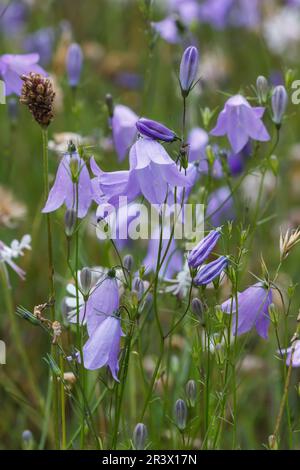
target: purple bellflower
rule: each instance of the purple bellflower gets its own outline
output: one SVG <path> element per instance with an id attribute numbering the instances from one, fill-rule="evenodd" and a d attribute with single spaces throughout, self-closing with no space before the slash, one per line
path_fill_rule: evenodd
<path id="1" fill-rule="evenodd" d="M 235 325 L 233 328 L 234 334 L 236 329 L 238 336 L 247 332 L 255 327 L 258 333 L 262 338 L 267 339 L 268 335 L 268 330 L 270 322 L 269 307 L 272 301 L 272 292 L 261 283 L 258 283 L 251 286 L 244 291 L 238 294 L 238 312 L 236 308 L 236 304 L 234 299 L 229 299 L 222 304 L 221 308 L 223 312 L 228 314 L 233 313 Z"/>
<path id="2" fill-rule="evenodd" d="M 197 75 L 199 63 L 199 54 L 197 48 L 194 46 L 189 46 L 184 52 L 181 60 L 179 77 L 182 94 L 185 98 L 188 95 L 195 81 Z"/>
<path id="3" fill-rule="evenodd" d="M 228 264 L 228 258 L 225 256 L 221 256 L 215 260 L 200 267 L 197 274 L 194 279 L 195 286 L 206 285 L 210 283 L 216 278 L 221 275 L 223 271 L 224 271 Z"/>
<path id="4" fill-rule="evenodd" d="M 83 60 L 83 53 L 80 45 L 76 43 L 72 43 L 69 47 L 67 52 L 66 61 L 66 68 L 68 76 L 69 83 L 71 87 L 77 87 L 79 82 L 82 68 Z"/>
<path id="5" fill-rule="evenodd" d="M 27 54 L 17 55 L 5 54 L 0 57 L 0 75 L 5 82 L 6 90 L 6 96 L 10 95 L 14 93 L 20 96 L 23 84 L 23 82 L 20 77 L 24 74 L 27 75 L 31 72 L 34 72 L 45 76 L 47 73 L 38 64 L 39 59 L 39 55 L 35 53 L 31 54 Z"/>
<path id="6" fill-rule="evenodd" d="M 188 263 L 190 267 L 196 269 L 203 264 L 203 263 L 207 258 L 210 254 L 217 243 L 221 235 L 220 229 L 212 231 L 199 242 L 188 255 Z"/>
<path id="7" fill-rule="evenodd" d="M 256 107 L 252 108 L 246 99 L 240 95 L 235 95 L 228 99 L 223 110 L 219 115 L 215 128 L 211 131 L 211 135 L 218 136 L 227 135 L 232 148 L 235 153 L 240 152 L 246 145 L 250 138 L 259 141 L 267 141 L 271 139 L 268 132 L 262 121 L 265 108 L 261 107 Z"/>
<path id="8" fill-rule="evenodd" d="M 118 382 L 118 378 L 117 376 L 119 368 L 118 358 L 120 349 L 120 340 L 123 333 L 121 328 L 120 319 L 115 316 L 110 316 L 108 317 L 104 317 L 103 320 L 96 329 L 92 336 L 89 337 L 83 348 L 83 352 L 84 368 L 91 370 L 95 370 L 107 365 L 111 372 L 113 378 Z"/>
<path id="9" fill-rule="evenodd" d="M 168 194 L 168 189 L 172 190 L 176 186 L 189 186 L 191 180 L 186 177 L 184 173 L 180 171 L 175 163 L 170 157 L 162 145 L 156 141 L 146 138 L 139 138 L 131 148 L 130 153 L 130 170 L 105 173 L 97 166 L 95 162 L 91 162 L 91 167 L 97 179 L 93 184 L 97 199 L 97 193 L 102 196 L 105 195 L 107 201 L 114 205 L 117 204 L 119 196 L 127 196 L 130 202 L 141 193 L 151 204 L 161 204 L 165 201 Z"/>
<path id="10" fill-rule="evenodd" d="M 24 48 L 26 52 L 31 53 L 38 53 L 40 58 L 40 62 L 43 67 L 47 66 L 50 62 L 52 57 L 54 42 L 55 35 L 53 29 L 49 27 L 50 28 L 42 28 L 27 36 L 24 41 Z"/>
<path id="11" fill-rule="evenodd" d="M 205 160 L 206 158 L 206 146 L 208 145 L 209 139 L 207 132 L 200 128 L 193 128 L 189 133 L 188 137 L 187 142 L 189 146 L 189 150 L 188 157 L 189 163 L 196 161 Z"/>
<path id="12" fill-rule="evenodd" d="M 206 218 L 212 226 L 217 227 L 228 221 L 235 219 L 234 202 L 229 188 L 224 186 L 219 188 L 210 195 L 207 206 Z"/>
<path id="13" fill-rule="evenodd" d="M 280 351 L 281 356 L 286 355 L 286 365 L 288 366 L 292 363 L 292 367 L 296 368 L 300 366 L 300 340 L 296 340 L 293 342 L 293 346 L 290 347 L 286 349 L 280 349 L 279 353 Z"/>
<path id="14" fill-rule="evenodd" d="M 110 368 L 113 378 L 118 381 L 117 375 L 119 367 L 118 362 L 118 358 L 120 347 L 120 339 L 123 334 L 121 327 L 120 319 L 118 315 L 119 305 L 119 291 L 117 281 L 114 275 L 109 274 L 103 279 L 101 278 L 94 288 L 86 303 L 82 308 L 79 315 L 81 324 L 86 321 L 89 338 L 83 348 L 84 367 L 91 370 L 98 369 L 106 365 Z"/>
<path id="15" fill-rule="evenodd" d="M 7 37 L 12 37 L 21 32 L 24 28 L 28 14 L 28 6 L 23 2 L 19 0 L 14 0 L 9 2 L 5 1 L 0 1 L 0 31 L 4 33 Z"/>
<path id="16" fill-rule="evenodd" d="M 179 15 L 180 19 L 184 25 L 189 26 L 194 22 L 199 20 L 200 6 L 198 0 L 169 0 L 171 10 Z"/>
<path id="17" fill-rule="evenodd" d="M 113 111 L 113 115 L 111 119 L 111 123 L 113 138 L 114 145 L 120 161 L 124 160 L 129 149 L 133 143 L 136 137 L 137 133 L 136 124 L 138 117 L 131 109 L 125 106 L 121 105 L 116 105 Z"/>
<path id="18" fill-rule="evenodd" d="M 171 44 L 175 44 L 180 43 L 181 39 L 178 28 L 176 19 L 172 16 L 169 16 L 164 19 L 158 22 L 152 22 L 151 25 L 155 32 L 163 39 L 167 42 Z"/>
<path id="19" fill-rule="evenodd" d="M 61 206 L 65 204 L 68 209 L 78 210 L 78 217 L 83 218 L 87 213 L 91 204 L 93 195 L 93 189 L 88 170 L 84 161 L 80 158 L 78 152 L 73 153 L 68 153 L 63 156 L 58 168 L 54 184 L 50 191 L 46 204 L 42 211 L 44 213 L 52 212 L 56 210 Z M 78 202 L 76 196 L 78 191 Z M 78 188 L 75 187 L 78 183 Z"/>
<path id="20" fill-rule="evenodd" d="M 157 140 L 167 142 L 173 142 L 176 138 L 176 134 L 171 130 L 162 124 L 156 121 L 144 118 L 140 118 L 136 123 L 136 127 L 140 134 L 153 140 Z"/>

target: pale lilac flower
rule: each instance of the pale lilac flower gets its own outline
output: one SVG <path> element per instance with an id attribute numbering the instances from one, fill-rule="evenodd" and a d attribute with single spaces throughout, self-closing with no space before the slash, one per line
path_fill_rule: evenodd
<path id="1" fill-rule="evenodd" d="M 116 105 L 113 111 L 113 115 L 111 119 L 111 123 L 113 138 L 114 145 L 120 161 L 124 160 L 129 149 L 133 143 L 136 137 L 137 133 L 136 124 L 138 117 L 131 109 L 125 106 L 121 105 Z"/>
<path id="2" fill-rule="evenodd" d="M 156 121 L 149 119 L 144 118 L 140 118 L 136 123 L 136 127 L 140 134 L 150 139 L 154 140 L 158 140 L 166 142 L 173 142 L 176 138 L 176 134 L 171 130 L 162 124 Z"/>
<path id="3" fill-rule="evenodd" d="M 281 356 L 286 355 L 286 365 L 288 366 L 292 363 L 292 367 L 296 368 L 300 366 L 300 340 L 295 340 L 292 346 L 288 348 L 284 349 L 282 349 L 279 351 L 281 355 Z M 294 348 L 293 358 L 292 356 L 292 352 Z"/>
<path id="4" fill-rule="evenodd" d="M 156 31 L 158 35 L 166 41 L 171 44 L 176 44 L 180 42 L 181 38 L 179 33 L 176 19 L 172 16 L 167 17 L 161 21 L 157 22 L 152 22 L 151 24 L 152 28 Z"/>
<path id="5" fill-rule="evenodd" d="M 83 53 L 80 45 L 76 43 L 72 43 L 69 47 L 67 52 L 66 61 L 66 66 L 68 77 L 69 83 L 72 88 L 78 86 L 80 79 L 83 61 Z"/>
<path id="6" fill-rule="evenodd" d="M 160 204 L 164 202 L 168 194 L 169 189 L 171 190 L 176 186 L 189 186 L 190 180 L 179 169 L 161 144 L 153 140 L 146 138 L 139 138 L 131 148 L 130 153 L 130 171 L 120 171 L 108 173 L 102 172 L 93 160 L 91 163 L 91 167 L 97 179 L 94 183 L 95 198 L 97 198 L 97 191 L 100 198 L 104 194 L 110 203 L 115 204 L 115 200 L 122 196 L 127 196 L 130 202 L 141 193 L 151 204 Z"/>
<path id="7" fill-rule="evenodd" d="M 27 36 L 24 41 L 24 48 L 26 52 L 31 53 L 38 53 L 40 58 L 40 62 L 43 67 L 47 66 L 50 62 L 52 57 L 53 52 L 54 42 L 55 36 L 53 28 L 50 27 L 46 28 L 42 28 Z"/>
<path id="8" fill-rule="evenodd" d="M 65 303 L 68 308 L 67 318 L 70 323 L 76 323 L 77 301 L 77 297 L 76 288 L 75 284 L 70 282 L 66 287 L 66 292 L 67 294 L 64 298 Z M 106 277 L 109 268 L 105 268 L 100 266 L 98 267 L 91 268 L 92 278 L 90 295 L 98 282 Z M 80 310 L 84 304 L 84 297 L 82 293 L 81 276 L 81 272 L 80 269 L 77 273 L 78 287 L 78 306 Z"/>
<path id="9" fill-rule="evenodd" d="M 8 274 L 6 268 L 6 264 L 15 271 L 21 279 L 25 279 L 25 273 L 13 260 L 24 255 L 24 250 L 31 250 L 31 236 L 27 234 L 23 236 L 20 242 L 16 240 L 12 241 L 10 246 L 6 245 L 4 242 L 0 241 L 0 269 L 2 268 L 6 277 L 9 283 Z"/>
<path id="10" fill-rule="evenodd" d="M 76 152 L 71 154 L 69 153 L 64 155 L 59 165 L 54 184 L 50 191 L 46 204 L 42 211 L 44 213 L 52 212 L 56 210 L 64 204 L 66 205 L 67 209 L 71 209 L 78 210 L 77 214 L 79 218 L 83 218 L 87 213 L 92 202 L 93 194 L 93 189 L 88 170 L 84 161 L 80 158 L 78 153 Z M 76 184 L 74 177 L 78 178 L 78 182 Z M 76 170 L 76 175 L 74 175 L 74 167 Z M 77 199 L 77 192 L 78 194 L 78 202 Z"/>
<path id="11" fill-rule="evenodd" d="M 200 21 L 208 23 L 212 25 L 218 29 L 223 29 L 227 24 L 230 11 L 234 0 L 205 0 L 200 7 Z"/>
<path id="12" fill-rule="evenodd" d="M 198 127 L 192 129 L 189 133 L 187 141 L 188 145 L 188 157 L 189 163 L 197 161 L 201 161 L 206 159 L 206 148 L 209 142 L 209 137 L 206 131 Z"/>
<path id="13" fill-rule="evenodd" d="M 199 54 L 197 48 L 194 46 L 189 46 L 184 52 L 181 60 L 180 69 L 179 80 L 180 78 L 180 84 L 183 96 L 187 96 L 189 93 L 196 79 L 199 63 Z"/>
<path id="14" fill-rule="evenodd" d="M 184 25 L 189 26 L 193 23 L 199 21 L 200 6 L 198 0 L 170 0 L 169 3 L 170 10 L 179 15 L 180 19 L 184 24 Z"/>
<path id="15" fill-rule="evenodd" d="M 23 74 L 28 75 L 31 71 L 45 76 L 47 73 L 38 64 L 39 59 L 39 55 L 35 53 L 31 54 L 23 54 L 19 55 L 5 54 L 0 57 L 0 75 L 5 83 L 7 96 L 13 93 L 21 96 L 21 90 L 24 82 L 20 78 Z"/>
<path id="16" fill-rule="evenodd" d="M 226 268 L 228 264 L 228 259 L 226 256 L 222 256 L 211 262 L 201 266 L 196 275 L 194 279 L 195 286 L 206 285 L 212 282 L 216 278 L 222 274 Z"/>
<path id="17" fill-rule="evenodd" d="M 266 288 L 262 283 L 256 283 L 248 288 L 244 291 L 238 294 L 238 305 L 237 309 L 235 299 L 229 299 L 220 306 L 223 312 L 228 314 L 233 313 L 234 323 L 233 331 L 237 330 L 237 335 L 243 334 L 255 327 L 258 333 L 262 338 L 267 339 L 268 335 L 268 330 L 270 322 L 269 307 L 272 302 L 272 292 L 270 288 Z"/>
<path id="18" fill-rule="evenodd" d="M 24 28 L 28 14 L 28 7 L 22 2 L 18 0 L 8 2 L 6 1 L 0 1 L 0 31 L 9 37 L 12 37 L 17 34 L 21 32 Z"/>
<path id="19" fill-rule="evenodd" d="M 79 320 L 81 324 L 86 321 L 89 338 L 83 348 L 84 367 L 88 369 L 93 370 L 100 368 L 107 364 L 110 369 L 113 377 L 116 381 L 119 367 L 118 362 L 118 358 L 120 347 L 120 339 L 123 334 L 121 327 L 119 313 L 119 287 L 114 271 L 109 271 L 106 277 L 101 277 L 91 293 L 85 305 L 80 309 Z"/>
<path id="20" fill-rule="evenodd" d="M 237 153 L 241 151 L 248 142 L 250 138 L 259 141 L 266 141 L 271 140 L 267 130 L 262 121 L 265 108 L 261 107 L 256 107 L 252 108 L 246 99 L 240 95 L 235 95 L 228 99 L 223 110 L 219 115 L 215 128 L 211 131 L 211 135 L 218 136 L 228 135 L 227 136 L 234 152 Z"/>
<path id="21" fill-rule="evenodd" d="M 121 336 L 125 336 L 122 331 L 120 318 L 115 315 L 106 316 L 102 315 L 103 319 L 98 325 L 83 347 L 83 357 L 84 367 L 89 370 L 95 370 L 104 366 L 108 366 L 114 379 L 118 382 L 118 378 L 117 376 L 119 368 L 118 358 L 120 350 L 120 342 Z"/>
<path id="22" fill-rule="evenodd" d="M 207 205 L 206 218 L 212 226 L 217 227 L 228 221 L 234 220 L 235 218 L 234 202 L 231 193 L 230 189 L 227 187 L 221 187 L 210 195 Z"/>

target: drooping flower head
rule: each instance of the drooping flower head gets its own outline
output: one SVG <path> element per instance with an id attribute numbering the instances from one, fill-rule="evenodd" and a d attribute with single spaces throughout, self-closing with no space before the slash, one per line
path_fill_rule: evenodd
<path id="1" fill-rule="evenodd" d="M 77 87 L 79 82 L 82 68 L 83 60 L 83 53 L 80 45 L 76 43 L 72 43 L 69 47 L 67 52 L 66 63 L 66 68 L 68 76 L 69 83 L 71 87 Z"/>
<path id="2" fill-rule="evenodd" d="M 218 136 L 227 135 L 232 148 L 235 153 L 240 152 L 248 142 L 250 138 L 257 141 L 267 141 L 271 139 L 268 132 L 262 121 L 265 108 L 261 107 L 251 107 L 247 100 L 242 95 L 235 95 L 228 99 L 223 110 L 219 115 L 215 128 L 211 131 L 211 135 Z"/>
<path id="3" fill-rule="evenodd" d="M 113 109 L 113 114 L 111 119 L 111 123 L 113 138 L 114 145 L 120 161 L 124 160 L 130 147 L 133 143 L 137 133 L 136 124 L 138 117 L 131 109 L 125 106 L 121 105 L 116 105 Z"/>
<path id="4" fill-rule="evenodd" d="M 86 321 L 89 338 L 83 348 L 84 367 L 91 370 L 98 369 L 106 365 L 110 368 L 113 378 L 118 381 L 117 375 L 119 367 L 118 361 L 118 357 L 120 349 L 120 339 L 123 334 L 120 321 L 119 312 L 119 289 L 116 277 L 114 271 L 109 271 L 106 277 L 101 277 L 91 293 L 86 303 L 80 310 L 79 319 L 81 323 Z"/>
<path id="5" fill-rule="evenodd" d="M 90 161 L 92 170 L 96 176 L 96 180 L 94 183 L 95 199 L 102 199 L 104 194 L 111 204 L 118 204 L 119 196 L 126 196 L 130 202 L 141 193 L 151 204 L 161 204 L 165 201 L 169 191 L 176 186 L 190 186 L 190 180 L 184 173 L 180 171 L 176 164 L 170 157 L 162 145 L 156 141 L 146 138 L 139 138 L 131 148 L 130 153 L 130 170 L 106 173 L 101 170 L 94 161 Z"/>
<path id="6" fill-rule="evenodd" d="M 272 291 L 261 283 L 256 283 L 248 288 L 244 291 L 238 294 L 237 305 L 234 299 L 229 299 L 221 305 L 222 312 L 229 314 L 232 313 L 233 315 L 235 325 L 233 328 L 234 334 L 236 330 L 238 335 L 244 334 L 253 328 L 256 328 L 257 332 L 262 338 L 267 339 L 268 335 L 268 330 L 270 322 L 269 307 L 272 301 Z"/>
<path id="7" fill-rule="evenodd" d="M 64 204 L 66 205 L 67 209 L 72 209 L 76 211 L 79 218 L 83 218 L 87 213 L 91 204 L 93 195 L 93 189 L 88 170 L 84 161 L 77 152 L 65 154 L 61 160 L 57 172 L 54 184 L 50 191 L 47 201 L 42 212 L 46 213 L 55 211 Z"/>
<path id="8" fill-rule="evenodd" d="M 6 88 L 6 96 L 10 95 L 14 93 L 20 96 L 23 84 L 22 79 L 21 80 L 22 75 L 27 75 L 32 72 L 38 74 L 46 76 L 48 74 L 38 64 L 39 59 L 39 55 L 35 53 L 31 54 L 27 54 L 17 55 L 5 54 L 0 57 L 0 77 L 4 80 Z"/>

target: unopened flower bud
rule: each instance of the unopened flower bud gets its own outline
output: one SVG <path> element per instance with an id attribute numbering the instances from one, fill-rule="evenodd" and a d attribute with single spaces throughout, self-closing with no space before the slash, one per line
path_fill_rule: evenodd
<path id="1" fill-rule="evenodd" d="M 269 449 L 274 450 L 278 450 L 278 441 L 275 435 L 270 435 L 268 438 Z"/>
<path id="2" fill-rule="evenodd" d="M 188 95 L 193 85 L 197 74 L 199 62 L 199 54 L 197 48 L 193 46 L 189 46 L 184 52 L 181 60 L 180 69 L 180 82 L 182 94 L 185 98 Z"/>
<path id="3" fill-rule="evenodd" d="M 265 104 L 267 100 L 269 91 L 269 85 L 267 79 L 263 76 L 258 76 L 257 80 L 256 81 L 256 87 L 258 99 L 260 104 Z"/>
<path id="4" fill-rule="evenodd" d="M 147 427 L 142 423 L 138 423 L 135 428 L 133 434 L 133 441 L 134 449 L 137 450 L 144 450 L 147 438 L 148 433 L 147 431 Z"/>
<path id="5" fill-rule="evenodd" d="M 33 450 L 34 444 L 34 440 L 32 432 L 29 430 L 24 430 L 22 434 L 22 446 L 23 450 Z"/>
<path id="6" fill-rule="evenodd" d="M 272 104 L 273 118 L 273 122 L 277 125 L 275 126 L 280 126 L 282 122 L 283 116 L 286 110 L 288 102 L 288 95 L 286 90 L 284 86 L 280 85 L 276 86 L 273 92 L 272 97 Z"/>
<path id="7" fill-rule="evenodd" d="M 139 278 L 137 277 L 133 279 L 132 290 L 136 292 L 139 300 L 141 299 L 144 293 L 144 284 L 142 280 Z"/>
<path id="8" fill-rule="evenodd" d="M 193 380 L 189 380 L 186 385 L 186 393 L 190 406 L 194 407 L 196 402 L 197 396 L 197 391 L 196 382 Z"/>
<path id="9" fill-rule="evenodd" d="M 129 272 L 132 270 L 133 264 L 133 257 L 129 254 L 125 256 L 123 260 L 123 265 L 125 269 Z"/>
<path id="10" fill-rule="evenodd" d="M 144 118 L 141 118 L 136 122 L 136 126 L 140 134 L 141 134 L 154 140 L 158 140 L 167 142 L 171 142 L 176 140 L 176 134 L 171 130 L 162 124 L 156 121 Z"/>
<path id="11" fill-rule="evenodd" d="M 77 218 L 76 217 L 76 211 L 72 209 L 68 209 L 65 214 L 65 232 L 67 236 L 67 237 L 71 237 L 73 235 L 76 225 Z"/>
<path id="12" fill-rule="evenodd" d="M 203 322 L 203 318 L 204 312 L 203 304 L 199 298 L 193 298 L 192 302 L 191 303 L 191 307 L 192 311 L 197 318 L 200 322 L 201 323 Z"/>
<path id="13" fill-rule="evenodd" d="M 83 60 L 83 55 L 81 47 L 77 43 L 72 43 L 69 47 L 67 52 L 66 63 L 66 67 L 70 86 L 75 87 L 78 85 L 80 78 Z"/>
<path id="14" fill-rule="evenodd" d="M 175 421 L 177 425 L 178 428 L 182 431 L 186 428 L 187 414 L 187 407 L 185 401 L 181 399 L 178 399 L 175 404 Z"/>
<path id="15" fill-rule="evenodd" d="M 84 267 L 81 271 L 80 274 L 80 278 L 81 290 L 84 296 L 88 295 L 90 291 L 91 287 L 92 279 L 92 275 L 91 271 L 88 267 Z"/>

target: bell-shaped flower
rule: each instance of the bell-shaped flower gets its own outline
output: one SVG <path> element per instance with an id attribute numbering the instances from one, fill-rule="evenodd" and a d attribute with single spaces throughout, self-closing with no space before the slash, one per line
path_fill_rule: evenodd
<path id="1" fill-rule="evenodd" d="M 222 136 L 227 135 L 232 148 L 235 153 L 240 152 L 246 145 L 250 138 L 257 141 L 266 141 L 270 140 L 269 134 L 263 123 L 262 119 L 265 109 L 264 107 L 251 107 L 247 100 L 242 95 L 235 95 L 228 99 L 223 110 L 219 115 L 215 128 L 211 131 L 211 135 L 218 136 Z"/>
<path id="2" fill-rule="evenodd" d="M 237 336 L 243 334 L 256 327 L 257 332 L 262 338 L 267 339 L 268 335 L 268 330 L 270 322 L 269 307 L 272 302 L 272 291 L 261 283 L 256 283 L 248 288 L 244 291 L 238 294 L 237 303 L 237 308 L 236 305 L 235 299 L 229 299 L 222 304 L 221 308 L 224 313 L 233 314 L 234 321 L 233 332 L 237 332 Z"/>
<path id="3" fill-rule="evenodd" d="M 67 209 L 73 209 L 76 211 L 79 218 L 83 218 L 87 213 L 91 204 L 93 196 L 93 189 L 89 173 L 84 160 L 80 158 L 78 152 L 70 153 L 64 155 L 59 165 L 54 184 L 50 191 L 46 204 L 42 211 L 44 213 L 48 213 L 56 210 L 64 204 L 66 205 Z M 77 193 L 78 195 L 78 202 L 77 199 Z"/>
<path id="4" fill-rule="evenodd" d="M 121 105 L 116 105 L 113 110 L 113 115 L 111 119 L 111 123 L 113 139 L 113 142 L 120 161 L 123 161 L 125 158 L 129 149 L 134 141 L 137 134 L 136 124 L 138 117 L 131 109 L 125 106 Z"/>
<path id="5" fill-rule="evenodd" d="M 151 204 L 161 204 L 165 201 L 169 191 L 176 186 L 183 187 L 190 185 L 190 179 L 185 176 L 184 172 L 180 171 L 176 164 L 170 157 L 162 145 L 156 141 L 146 138 L 139 138 L 131 148 L 130 153 L 130 170 L 107 173 L 102 172 L 97 166 L 95 162 L 91 162 L 91 167 L 98 180 L 93 184 L 96 198 L 105 195 L 110 203 L 114 204 L 116 198 L 120 196 L 127 196 L 130 202 L 141 193 Z"/>
<path id="6" fill-rule="evenodd" d="M 38 65 L 39 58 L 39 54 L 34 53 L 32 54 L 23 54 L 19 55 L 5 54 L 0 57 L 0 76 L 5 83 L 6 95 L 10 95 L 14 93 L 20 96 L 23 84 L 21 77 L 23 75 L 27 75 L 31 72 L 35 72 L 44 76 L 47 75 L 43 68 Z"/>
<path id="7" fill-rule="evenodd" d="M 118 378 L 117 376 L 119 368 L 118 358 L 120 350 L 120 340 L 123 335 L 120 318 L 112 315 L 108 316 L 103 316 L 103 320 L 97 327 L 83 347 L 83 359 L 85 368 L 91 370 L 95 370 L 104 366 L 108 366 L 114 379 L 118 382 Z"/>
<path id="8" fill-rule="evenodd" d="M 214 227 L 220 226 L 226 222 L 235 219 L 235 215 L 234 202 L 231 192 L 229 188 L 225 186 L 223 186 L 214 191 L 209 197 L 207 205 L 206 220 Z"/>
<path id="9" fill-rule="evenodd" d="M 285 355 L 286 357 L 286 365 L 289 366 L 292 362 L 292 367 L 296 368 L 300 366 L 300 340 L 295 340 L 292 345 L 288 348 L 284 349 L 280 349 L 279 353 L 283 356 Z"/>

